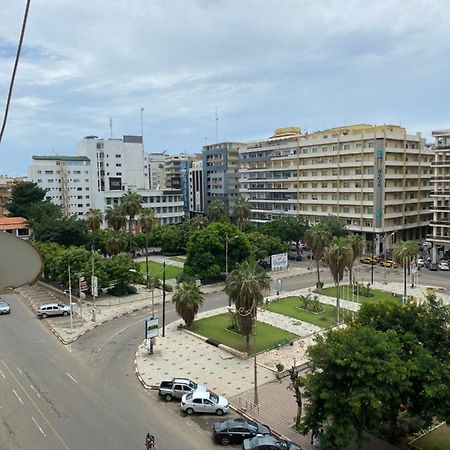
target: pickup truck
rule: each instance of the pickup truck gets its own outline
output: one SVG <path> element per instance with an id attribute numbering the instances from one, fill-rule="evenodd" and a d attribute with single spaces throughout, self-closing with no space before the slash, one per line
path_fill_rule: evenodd
<path id="1" fill-rule="evenodd" d="M 186 378 L 175 378 L 170 381 L 161 381 L 159 388 L 159 395 L 169 402 L 174 398 L 182 399 L 183 395 L 193 392 L 194 390 L 207 391 L 206 387 L 198 384 Z"/>

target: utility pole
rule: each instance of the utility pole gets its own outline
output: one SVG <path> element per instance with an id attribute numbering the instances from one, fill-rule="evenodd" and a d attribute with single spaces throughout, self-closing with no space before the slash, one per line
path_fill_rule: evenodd
<path id="1" fill-rule="evenodd" d="M 254 405 L 259 406 L 258 386 L 257 381 L 257 358 L 256 337 L 257 315 L 257 309 L 256 300 L 254 303 L 255 312 L 254 310 Z"/>
<path id="2" fill-rule="evenodd" d="M 92 322 L 95 322 L 96 320 L 95 299 L 97 295 L 97 278 L 95 277 L 94 256 L 94 247 L 92 244 L 91 255 L 92 274 L 91 281 L 91 293 L 93 298 L 92 319 L 91 317 Z"/>
<path id="3" fill-rule="evenodd" d="M 71 277 L 71 268 L 69 263 L 68 267 L 69 285 L 69 294 L 70 312 L 70 321 L 71 331 L 73 331 L 73 313 L 72 296 Z"/>

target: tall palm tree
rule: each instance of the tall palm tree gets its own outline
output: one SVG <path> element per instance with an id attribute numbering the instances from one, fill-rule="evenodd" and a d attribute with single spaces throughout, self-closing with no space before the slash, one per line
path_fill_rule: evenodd
<path id="1" fill-rule="evenodd" d="M 233 206 L 235 220 L 237 225 L 239 229 L 242 229 L 242 225 L 250 220 L 251 214 L 251 206 L 248 199 L 241 196 L 236 199 Z"/>
<path id="2" fill-rule="evenodd" d="M 352 274 L 354 262 L 361 257 L 364 243 L 362 238 L 361 235 L 356 234 L 352 234 L 346 237 L 351 246 L 352 250 L 352 259 L 348 268 L 349 270 L 350 285 L 353 285 L 353 279 Z"/>
<path id="3" fill-rule="evenodd" d="M 258 265 L 256 261 L 239 263 L 236 269 L 231 272 L 226 282 L 225 291 L 228 294 L 230 301 L 234 303 L 237 311 L 237 318 L 240 330 L 246 339 L 246 346 L 247 352 L 249 351 L 250 337 L 252 330 L 254 320 L 256 316 L 256 308 L 263 303 L 264 297 L 264 293 L 270 289 L 270 279 L 266 272 Z"/>
<path id="4" fill-rule="evenodd" d="M 148 252 L 148 241 L 149 233 L 152 231 L 156 224 L 156 219 L 154 214 L 154 210 L 149 208 L 145 208 L 141 210 L 140 217 L 140 223 L 142 231 L 145 235 L 146 251 L 145 255 L 146 269 L 146 280 L 147 290 L 149 287 L 149 275 Z"/>
<path id="5" fill-rule="evenodd" d="M 142 199 L 140 195 L 135 192 L 129 191 L 122 196 L 122 206 L 124 213 L 128 216 L 129 220 L 129 233 L 131 234 L 134 228 L 134 221 L 135 217 L 140 211 L 142 207 Z"/>
<path id="6" fill-rule="evenodd" d="M 208 217 L 211 222 L 220 221 L 224 221 L 226 218 L 225 206 L 223 201 L 217 199 L 212 201 L 211 201 L 208 207 L 207 213 Z"/>
<path id="7" fill-rule="evenodd" d="M 401 240 L 396 243 L 393 248 L 392 253 L 395 261 L 399 263 L 403 267 L 404 287 L 404 302 L 406 299 L 407 293 L 406 289 L 407 271 L 408 262 L 410 262 L 412 258 L 416 257 L 419 252 L 419 244 L 415 241 L 403 241 Z"/>
<path id="8" fill-rule="evenodd" d="M 90 208 L 86 215 L 86 221 L 92 233 L 96 233 L 100 228 L 103 222 L 103 212 L 99 209 L 94 209 Z"/>
<path id="9" fill-rule="evenodd" d="M 340 320 L 340 283 L 343 279 L 345 268 L 349 268 L 350 261 L 353 261 L 353 252 L 351 243 L 346 238 L 340 237 L 335 237 L 326 248 L 325 255 L 325 260 L 332 274 L 337 290 L 336 300 L 337 322 L 339 326 Z"/>
<path id="10" fill-rule="evenodd" d="M 197 313 L 199 308 L 203 303 L 204 300 L 203 295 L 199 287 L 193 282 L 181 284 L 177 289 L 172 298 L 172 301 L 175 305 L 175 309 L 177 313 L 185 322 L 187 328 L 190 328 Z"/>
<path id="11" fill-rule="evenodd" d="M 123 234 L 118 232 L 113 232 L 115 233 L 111 235 L 106 242 L 106 251 L 109 256 L 115 256 L 125 251 L 125 250 L 127 246 L 127 242 L 124 235 Z"/>
<path id="12" fill-rule="evenodd" d="M 126 224 L 126 217 L 122 207 L 119 205 L 114 205 L 111 209 L 111 207 L 107 208 L 105 216 L 106 221 L 107 221 L 109 226 L 113 228 L 114 231 L 120 231 Z"/>
<path id="13" fill-rule="evenodd" d="M 204 228 L 208 225 L 209 221 L 207 216 L 200 214 L 195 216 L 189 220 L 189 225 L 190 231 L 196 231 L 200 230 Z"/>
<path id="14" fill-rule="evenodd" d="M 305 232 L 305 240 L 307 244 L 310 248 L 314 257 L 316 265 L 317 273 L 317 286 L 319 289 L 321 285 L 320 278 L 320 260 L 323 255 L 325 249 L 332 237 L 330 232 L 323 224 L 319 222 Z"/>

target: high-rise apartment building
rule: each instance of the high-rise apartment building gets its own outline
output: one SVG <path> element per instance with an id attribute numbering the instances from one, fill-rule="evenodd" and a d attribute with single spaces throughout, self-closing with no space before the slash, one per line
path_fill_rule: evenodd
<path id="1" fill-rule="evenodd" d="M 204 212 L 207 213 L 209 203 L 214 200 L 221 200 L 224 204 L 226 213 L 230 218 L 233 214 L 233 208 L 234 202 L 239 193 L 239 152 L 246 148 L 246 143 L 226 142 L 203 146 L 202 154 L 203 158 L 203 192 L 204 198 L 203 202 Z"/>
<path id="2" fill-rule="evenodd" d="M 150 189 L 163 189 L 166 187 L 165 182 L 165 162 L 168 157 L 167 153 L 164 151 L 160 153 L 148 153 L 147 158 L 149 178 L 149 185 Z"/>
<path id="3" fill-rule="evenodd" d="M 191 218 L 197 214 L 204 213 L 203 200 L 203 163 L 202 159 L 197 161 L 193 161 L 190 169 L 189 170 L 189 214 Z"/>
<path id="4" fill-rule="evenodd" d="M 240 149 L 240 194 L 248 198 L 252 206 L 252 222 L 264 222 L 283 215 L 301 215 L 312 223 L 328 215 L 335 215 L 345 220 L 349 229 L 362 235 L 369 240 L 375 240 L 379 252 L 387 233 L 391 235 L 395 232 L 397 240 L 425 237 L 430 219 L 430 189 L 432 151 L 425 149 L 421 134 L 409 135 L 401 126 L 389 125 L 377 126 L 363 124 L 336 128 L 310 133 L 302 133 L 298 127 L 277 129 L 272 137 L 248 143 Z"/>
<path id="5" fill-rule="evenodd" d="M 433 131 L 432 134 L 435 139 L 434 148 L 434 160 L 432 163 L 433 171 L 432 182 L 433 188 L 431 192 L 431 197 L 433 202 L 431 209 L 433 216 L 431 223 L 430 223 L 432 231 L 428 240 L 434 243 L 432 251 L 433 262 L 436 262 L 438 256 L 437 251 L 438 246 L 448 246 L 450 243 L 450 130 L 442 130 L 440 131 Z"/>
<path id="6" fill-rule="evenodd" d="M 64 214 L 83 216 L 92 208 L 104 211 L 109 207 L 121 203 L 121 198 L 125 192 L 132 191 L 136 192 L 142 197 L 142 207 L 154 209 L 156 217 L 161 224 L 172 223 L 179 223 L 184 216 L 182 191 L 174 189 L 149 189 L 148 166 L 143 147 L 141 136 L 125 136 L 121 139 L 103 139 L 92 135 L 83 139 L 78 146 L 78 156 L 33 156 L 33 162 L 29 169 L 30 180 L 37 182 L 39 186 L 47 190 L 47 198 L 61 206 Z"/>

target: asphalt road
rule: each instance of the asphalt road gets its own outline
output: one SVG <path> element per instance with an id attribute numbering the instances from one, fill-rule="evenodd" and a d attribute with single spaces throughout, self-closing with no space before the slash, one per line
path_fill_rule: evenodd
<path id="1" fill-rule="evenodd" d="M 203 416 L 187 417 L 181 414 L 176 403 L 167 404 L 159 400 L 155 392 L 146 392 L 139 384 L 133 370 L 134 355 L 138 344 L 143 338 L 143 321 L 149 311 L 141 311 L 115 320 L 94 329 L 65 348 L 15 295 L 2 295 L 11 304 L 13 311 L 10 316 L 0 316 L 0 449 L 5 450 L 28 449 L 45 450 L 104 450 L 143 449 L 146 432 L 154 433 L 159 450 L 194 449 L 212 449 L 217 447 L 212 443 L 210 429 L 216 418 Z M 418 283 L 450 288 L 450 273 L 421 271 Z M 317 273 L 313 270 L 308 274 L 283 280 L 283 291 L 315 285 Z M 223 291 L 206 296 L 203 311 L 228 304 Z M 389 269 L 386 273 L 387 283 L 401 280 L 401 270 Z M 361 280 L 370 281 L 370 266 L 360 266 Z M 378 267 L 374 268 L 374 281 L 384 281 L 384 269 Z M 176 318 L 172 305 L 167 304 L 167 324 Z M 327 269 L 321 272 L 322 281 L 330 282 L 331 278 Z"/>

